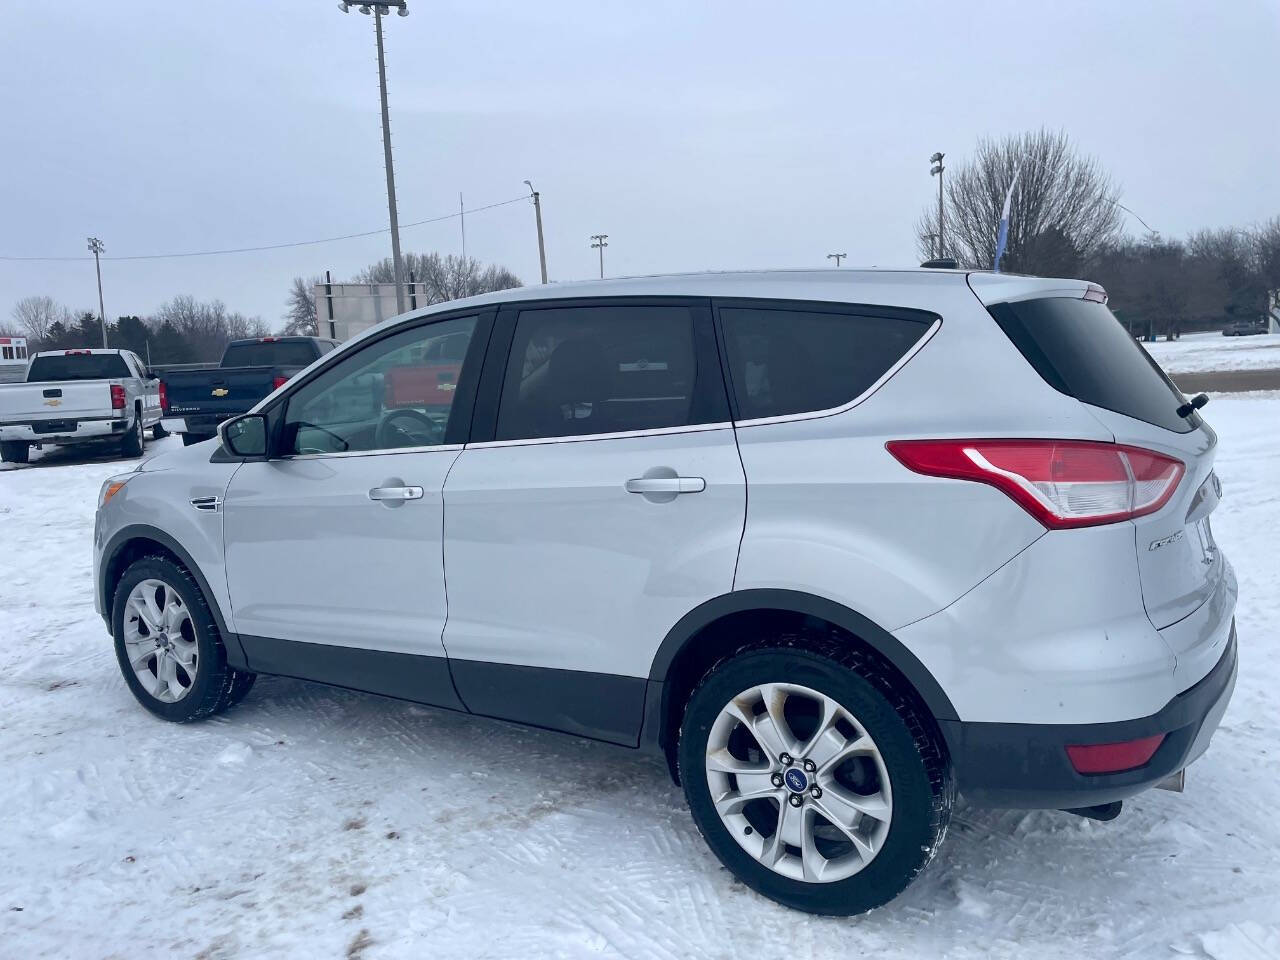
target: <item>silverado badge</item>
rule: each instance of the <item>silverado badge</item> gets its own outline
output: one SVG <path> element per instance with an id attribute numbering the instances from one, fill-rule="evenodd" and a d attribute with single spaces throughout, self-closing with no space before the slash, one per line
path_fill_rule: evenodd
<path id="1" fill-rule="evenodd" d="M 219 387 L 212 390 L 212 396 L 220 398 L 225 396 L 229 394 L 229 389 Z"/>

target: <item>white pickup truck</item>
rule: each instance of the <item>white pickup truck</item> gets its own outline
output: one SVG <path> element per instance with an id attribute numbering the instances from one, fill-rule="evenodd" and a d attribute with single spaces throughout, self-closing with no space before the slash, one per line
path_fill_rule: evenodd
<path id="1" fill-rule="evenodd" d="M 24 383 L 0 384 L 0 460 L 15 463 L 27 463 L 31 446 L 95 444 L 116 444 L 127 457 L 142 456 L 145 430 L 151 427 L 155 438 L 165 435 L 161 426 L 161 385 L 140 359 L 131 351 L 114 349 L 79 349 L 43 352 L 32 355 Z"/>

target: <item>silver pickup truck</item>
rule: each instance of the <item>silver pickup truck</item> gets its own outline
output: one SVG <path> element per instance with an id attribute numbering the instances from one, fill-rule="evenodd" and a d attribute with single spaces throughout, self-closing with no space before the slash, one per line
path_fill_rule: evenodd
<path id="1" fill-rule="evenodd" d="M 131 351 L 114 349 L 81 349 L 43 352 L 32 355 L 25 382 L 0 385 L 0 459 L 6 462 L 27 463 L 31 446 L 95 444 L 116 444 L 127 458 L 143 455 L 145 429 L 152 428 L 154 438 L 162 437 L 160 383 Z"/>

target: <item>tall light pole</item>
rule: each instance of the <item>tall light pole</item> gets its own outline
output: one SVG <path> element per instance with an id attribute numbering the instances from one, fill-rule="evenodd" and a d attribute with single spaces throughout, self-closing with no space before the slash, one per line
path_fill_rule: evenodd
<path id="1" fill-rule="evenodd" d="M 604 279 L 603 258 L 603 249 L 608 246 L 607 241 L 608 235 L 601 234 L 599 235 L 591 235 L 592 242 L 591 247 L 599 250 L 600 264 L 600 279 Z"/>
<path id="2" fill-rule="evenodd" d="M 936 175 L 938 179 L 938 212 L 939 216 L 938 229 L 937 258 L 945 257 L 944 232 L 943 179 L 944 168 L 943 163 L 944 153 L 936 152 L 929 158 L 932 164 L 931 171 L 931 176 Z"/>
<path id="3" fill-rule="evenodd" d="M 88 250 L 94 254 L 100 307 L 100 321 L 102 333 L 102 349 L 108 349 L 107 327 L 105 320 L 105 311 L 103 300 L 101 274 L 99 256 L 106 248 L 99 238 L 87 238 Z"/>
<path id="4" fill-rule="evenodd" d="M 539 192 L 535 190 L 529 180 L 523 180 L 530 190 L 535 210 L 537 234 L 541 276 L 541 282 L 545 285 L 548 281 L 542 219 Z"/>
<path id="5" fill-rule="evenodd" d="M 389 124 L 389 115 L 383 38 L 382 17 L 394 7 L 400 17 L 408 16 L 407 0 L 380 0 L 380 2 L 360 5 L 358 9 L 363 14 L 368 15 L 372 12 L 374 18 L 378 64 L 382 128 L 392 248 L 393 268 L 398 313 L 405 312 L 404 270 L 401 255 L 399 231 Z M 350 4 L 344 0 L 337 5 L 345 13 L 349 11 Z"/>
<path id="6" fill-rule="evenodd" d="M 842 259 L 847 258 L 847 253 L 830 253 L 826 255 L 828 259 L 834 259 L 836 268 L 840 267 Z"/>

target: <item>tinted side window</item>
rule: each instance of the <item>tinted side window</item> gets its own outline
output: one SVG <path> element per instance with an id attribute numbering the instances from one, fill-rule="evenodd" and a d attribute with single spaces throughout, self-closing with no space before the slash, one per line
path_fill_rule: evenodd
<path id="1" fill-rule="evenodd" d="M 815 309 L 723 307 L 719 310 L 739 419 L 754 419 L 826 410 L 844 405 L 866 391 L 926 334 L 931 321 Z"/>
<path id="2" fill-rule="evenodd" d="M 437 347 L 443 341 L 462 337 L 464 357 L 478 318 L 465 316 L 414 327 L 360 348 L 296 391 L 287 402 L 283 448 L 292 455 L 383 450 L 444 444 L 463 364 L 461 359 L 439 359 Z"/>
<path id="3" fill-rule="evenodd" d="M 310 341 L 266 341 L 264 342 L 233 344 L 227 347 L 221 365 L 225 367 L 274 366 L 287 367 L 291 366 L 306 367 L 320 354 Z"/>
<path id="4" fill-rule="evenodd" d="M 989 311 L 1031 365 L 1054 388 L 1081 401 L 1139 419 L 1176 432 L 1189 432 L 1199 423 L 1197 418 L 1184 419 L 1175 414 L 1184 399 L 1152 358 L 1137 344 L 1104 303 L 1067 298 L 1043 298 L 990 306 Z"/>
<path id="5" fill-rule="evenodd" d="M 725 420 L 722 398 L 719 407 L 703 396 L 723 395 L 719 370 L 699 371 L 693 312 L 685 306 L 603 304 L 592 306 L 524 310 L 519 314 L 503 383 L 496 428 L 497 440 L 574 436 L 674 427 Z"/>

